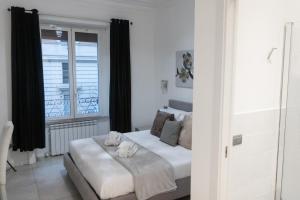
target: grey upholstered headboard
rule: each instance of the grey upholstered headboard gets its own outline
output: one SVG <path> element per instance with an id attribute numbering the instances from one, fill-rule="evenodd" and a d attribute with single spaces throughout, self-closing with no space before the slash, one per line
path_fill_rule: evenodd
<path id="1" fill-rule="evenodd" d="M 188 112 L 192 112 L 193 108 L 193 107 L 192 103 L 181 101 L 170 99 L 169 102 L 169 107 L 176 109 L 181 110 Z"/>

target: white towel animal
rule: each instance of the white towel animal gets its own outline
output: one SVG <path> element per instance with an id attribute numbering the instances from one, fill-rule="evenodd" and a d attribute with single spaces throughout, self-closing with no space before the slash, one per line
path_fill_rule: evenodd
<path id="1" fill-rule="evenodd" d="M 119 157 L 125 158 L 132 157 L 137 151 L 138 150 L 138 146 L 134 143 L 129 141 L 123 141 L 118 147 L 118 148 L 117 152 Z"/>
<path id="2" fill-rule="evenodd" d="M 118 132 L 115 131 L 111 131 L 107 136 L 105 140 L 105 143 L 103 143 L 107 146 L 118 146 L 121 142 L 122 138 L 122 134 Z"/>

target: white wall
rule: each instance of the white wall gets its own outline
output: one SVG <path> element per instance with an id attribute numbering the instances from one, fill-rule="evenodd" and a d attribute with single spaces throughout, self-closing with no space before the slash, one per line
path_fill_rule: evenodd
<path id="1" fill-rule="evenodd" d="M 279 115 L 279 106 L 282 60 L 283 36 L 284 25 L 283 16 L 284 0 L 251 0 L 253 1 L 238 0 L 237 21 L 236 56 L 235 76 L 234 81 L 233 117 L 232 132 L 233 135 L 243 135 L 243 145 L 232 147 L 231 152 L 229 195 L 231 200 L 249 199 L 254 200 L 269 200 L 274 199 L 275 190 L 277 147 Z M 268 55 L 272 48 L 277 48 L 271 59 L 271 64 L 267 59 Z"/>
<path id="2" fill-rule="evenodd" d="M 300 11 L 299 13 L 300 6 L 300 2 L 297 0 L 286 0 L 285 3 L 285 22 L 300 22 Z"/>
<path id="3" fill-rule="evenodd" d="M 28 8 L 37 8 L 41 14 L 45 14 L 89 19 L 109 21 L 112 18 L 123 18 L 131 20 L 135 23 L 131 28 L 132 84 L 132 119 L 133 127 L 148 124 L 155 112 L 157 102 L 156 73 L 154 65 L 154 15 L 153 10 L 149 8 L 119 4 L 93 0 L 85 1 L 64 0 L 63 3 L 59 0 L 53 0 L 49 1 L 43 0 L 2 0 L 0 6 L 0 40 L 1 44 L 0 49 L 0 84 L 0 124 L 11 118 L 11 93 L 10 89 L 11 85 L 10 74 L 10 15 L 7 8 L 13 5 L 18 6 L 22 6 Z M 155 98 L 149 98 L 149 94 Z"/>
<path id="4" fill-rule="evenodd" d="M 193 90 L 185 88 L 178 88 L 175 86 L 176 64 L 176 51 L 183 50 L 190 50 L 194 49 L 194 14 L 195 0 L 174 0 L 166 7 L 161 7 L 157 10 L 156 14 L 155 23 L 156 21 L 155 30 L 155 65 L 157 68 L 157 77 L 155 85 L 157 90 L 159 93 L 159 106 L 167 105 L 169 99 L 184 100 L 182 101 L 192 102 L 192 96 Z M 162 92 L 160 89 L 160 84 L 161 80 L 168 80 L 168 92 L 164 94 Z"/>
<path id="5" fill-rule="evenodd" d="M 237 113 L 251 112 L 257 110 L 278 108 L 279 96 L 280 78 L 283 38 L 284 25 L 283 20 L 282 0 L 256 0 L 252 1 L 240 0 L 238 4 L 237 25 L 237 40 L 236 61 L 236 65 L 234 107 L 234 112 Z M 273 53 L 272 63 L 270 63 L 266 60 L 270 50 L 274 47 L 279 49 Z"/>
<path id="6" fill-rule="evenodd" d="M 243 133 L 243 144 L 239 146 L 233 147 L 231 154 L 230 173 L 230 181 L 229 190 L 230 200 L 250 199 L 257 200 L 273 200 L 275 193 L 276 174 L 277 154 L 278 124 L 278 118 L 279 112 L 272 110 L 264 110 L 264 111 L 244 113 L 234 115 L 232 129 L 233 133 Z"/>

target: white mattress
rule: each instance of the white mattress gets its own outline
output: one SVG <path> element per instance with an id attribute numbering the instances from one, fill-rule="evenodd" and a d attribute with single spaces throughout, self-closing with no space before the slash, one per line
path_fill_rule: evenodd
<path id="1" fill-rule="evenodd" d="M 102 199 L 107 199 L 116 197 L 134 192 L 134 185 L 133 178 L 130 172 L 108 154 L 91 138 L 87 138 L 70 142 L 70 153 L 74 161 L 82 174 L 100 197 Z M 125 135 L 132 140 L 159 155 L 166 160 L 173 166 L 176 180 L 190 176 L 191 172 L 191 151 L 180 146 L 173 147 L 160 141 L 158 137 L 151 135 L 149 130 L 137 132 L 128 133 Z"/>

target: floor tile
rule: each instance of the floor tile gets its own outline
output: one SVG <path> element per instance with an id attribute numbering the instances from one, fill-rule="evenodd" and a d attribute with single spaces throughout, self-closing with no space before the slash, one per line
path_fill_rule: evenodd
<path id="1" fill-rule="evenodd" d="M 41 167 L 33 168 L 33 173 L 34 177 L 37 182 L 38 183 L 42 182 L 47 181 L 50 179 L 56 179 L 64 176 L 66 173 L 64 166 L 63 167 L 62 163 L 57 163 L 53 164 L 45 165 Z"/>
<path id="2" fill-rule="evenodd" d="M 31 169 L 32 169 L 32 165 L 27 164 L 27 165 L 17 166 L 14 168 L 18 171 L 25 171 Z M 15 172 L 13 170 L 9 168 L 11 172 Z"/>
<path id="3" fill-rule="evenodd" d="M 17 172 L 11 171 L 10 170 L 7 174 L 7 180 L 6 187 L 9 188 L 15 188 L 19 186 L 22 186 L 31 185 L 35 183 L 32 170 L 31 168 L 25 169 L 20 170 L 18 167 Z"/>
<path id="4" fill-rule="evenodd" d="M 47 166 L 57 164 L 63 164 L 63 156 L 54 156 L 56 157 L 51 157 L 39 158 L 37 162 L 35 164 L 31 165 L 33 167 L 31 168 L 40 167 Z"/>
<path id="5" fill-rule="evenodd" d="M 54 179 L 52 178 L 48 179 L 50 180 L 40 182 L 37 184 L 40 200 L 56 200 L 72 196 L 78 194 L 78 193 L 75 187 L 69 178 L 70 177 L 58 177 Z"/>
<path id="6" fill-rule="evenodd" d="M 39 200 L 39 198 L 37 188 L 35 184 L 31 184 L 33 185 L 29 185 L 14 187 L 7 187 L 7 196 L 8 200 Z"/>

